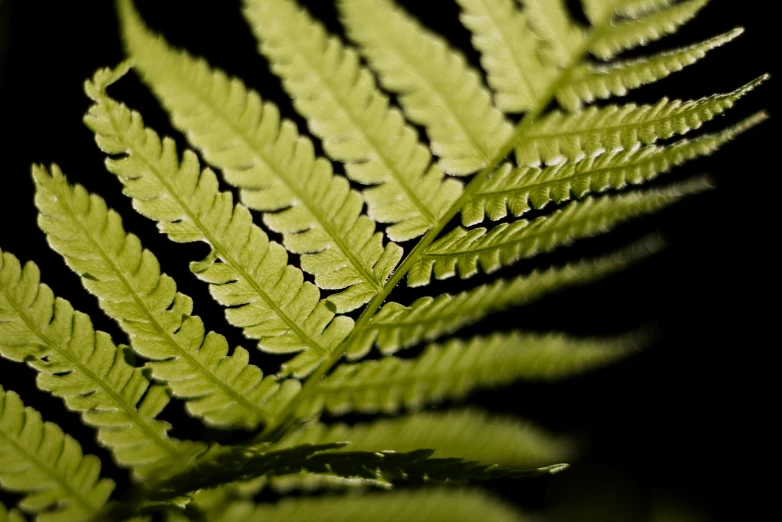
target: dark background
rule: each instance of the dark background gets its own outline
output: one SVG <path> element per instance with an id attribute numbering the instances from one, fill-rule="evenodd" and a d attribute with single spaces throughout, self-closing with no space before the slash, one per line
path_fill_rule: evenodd
<path id="1" fill-rule="evenodd" d="M 660 180 L 664 183 L 708 171 L 718 189 L 687 200 L 655 216 L 624 225 L 608 236 L 589 240 L 503 271 L 503 277 L 608 251 L 656 230 L 671 244 L 666 251 L 598 284 L 565 291 L 536 303 L 501 314 L 465 333 L 512 327 L 532 331 L 564 330 L 577 335 L 618 334 L 640 326 L 653 326 L 659 334 L 656 342 L 642 353 L 612 367 L 555 384 L 519 384 L 499 391 L 478 393 L 474 401 L 492 410 L 523 416 L 555 432 L 573 435 L 583 446 L 582 458 L 566 473 L 547 479 L 486 485 L 533 512 L 548 510 L 554 520 L 749 520 L 764 500 L 767 480 L 761 471 L 778 452 L 765 441 L 775 434 L 765 422 L 778 412 L 772 353 L 779 345 L 772 331 L 778 293 L 772 269 L 776 233 L 771 230 L 774 188 L 778 171 L 772 161 L 774 119 L 711 157 L 693 162 Z M 227 335 L 231 344 L 251 347 L 238 329 L 228 326 L 219 307 L 189 272 L 186 263 L 206 253 L 202 245 L 175 246 L 131 208 L 114 177 L 104 173 L 102 156 L 81 119 L 89 104 L 81 85 L 98 67 L 118 64 L 123 55 L 111 1 L 4 0 L 0 5 L 0 106 L 2 176 L 0 187 L 0 247 L 24 260 L 36 260 L 46 283 L 81 310 L 92 314 L 97 328 L 110 332 L 118 342 L 126 338 L 102 312 L 57 255 L 48 251 L 43 233 L 36 226 L 30 164 L 57 162 L 71 179 L 100 194 L 124 216 L 126 229 L 139 235 L 179 284 L 180 290 L 194 297 L 197 311 L 210 327 Z M 659 84 L 638 90 L 632 100 L 650 103 L 665 95 L 687 99 L 732 90 L 774 67 L 771 2 L 714 0 L 683 32 L 649 48 L 653 50 L 693 43 L 740 25 L 748 32 L 726 48 L 714 51 L 707 59 Z M 279 104 L 284 115 L 306 128 L 259 53 L 239 10 L 239 1 L 137 1 L 150 27 L 166 34 L 170 42 L 201 55 Z M 0 360 L 0 381 L 81 441 L 86 451 L 102 456 L 107 474 L 126 484 L 126 473 L 112 465 L 109 453 L 95 444 L 93 432 L 61 407 L 61 401 L 35 390 L 33 370 Z M 457 5 L 450 0 L 407 2 L 401 3 L 478 63 L 466 30 L 459 25 Z M 174 135 L 164 112 L 132 74 L 115 87 L 114 95 L 143 113 L 148 124 L 163 134 Z M 766 107 L 774 116 L 771 93 L 778 91 L 774 79 L 706 129 L 717 129 Z M 177 426 L 172 434 L 183 437 L 210 436 L 176 404 L 163 414 Z M 332 2 L 305 2 L 335 32 L 341 32 Z M 432 293 L 461 291 L 485 280 L 480 278 L 464 282 L 453 280 L 433 284 Z M 273 371 L 273 364 L 255 351 L 255 363 Z M 393 297 L 405 303 L 414 296 L 401 291 Z"/>

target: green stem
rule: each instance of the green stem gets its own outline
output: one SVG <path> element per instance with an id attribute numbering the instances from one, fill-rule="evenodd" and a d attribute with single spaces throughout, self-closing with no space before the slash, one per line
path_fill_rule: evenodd
<path id="1" fill-rule="evenodd" d="M 406 256 L 401 264 L 360 315 L 351 332 L 336 351 L 330 355 L 306 381 L 301 391 L 277 417 L 281 420 L 276 424 L 269 424 L 258 436 L 253 439 L 252 443 L 273 441 L 285 434 L 296 421 L 291 417 L 307 395 L 313 391 L 325 375 L 340 359 L 350 345 L 368 326 L 369 322 L 392 291 L 419 259 L 426 249 L 437 237 L 442 230 L 462 209 L 471 199 L 480 188 L 486 178 L 491 175 L 513 150 L 529 129 L 554 99 L 558 91 L 569 82 L 575 66 L 579 64 L 602 32 L 601 28 L 610 22 L 611 14 L 604 22 L 594 26 L 589 32 L 582 45 L 574 52 L 570 62 L 540 98 L 535 109 L 524 116 L 511 137 L 493 157 L 491 161 L 472 179 L 460 196 L 447 211 Z"/>

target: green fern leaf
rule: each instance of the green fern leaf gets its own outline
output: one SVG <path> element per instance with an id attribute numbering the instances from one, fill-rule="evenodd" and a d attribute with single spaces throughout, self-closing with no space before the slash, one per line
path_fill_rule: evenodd
<path id="1" fill-rule="evenodd" d="M 574 111 L 581 108 L 582 103 L 589 103 L 598 99 L 607 99 L 613 96 L 624 96 L 632 89 L 658 81 L 695 63 L 706 56 L 707 52 L 726 44 L 743 33 L 742 27 L 693 45 L 670 51 L 661 52 L 652 56 L 630 61 L 612 63 L 607 65 L 588 65 L 576 69 L 566 84 L 557 91 L 557 100 L 566 110 Z"/>
<path id="2" fill-rule="evenodd" d="M 247 337 L 260 340 L 259 348 L 272 353 L 301 353 L 283 365 L 283 372 L 303 376 L 310 372 L 339 345 L 352 327 L 354 321 L 344 316 L 335 316 L 333 303 L 321 299 L 316 285 L 304 281 L 301 271 L 287 263 L 288 255 L 282 246 L 269 240 L 267 235 L 253 223 L 249 210 L 240 204 L 234 205 L 230 192 L 219 192 L 216 175 L 209 168 L 202 171 L 193 151 L 186 151 L 180 163 L 174 142 L 168 138 L 161 141 L 153 130 L 145 128 L 141 116 L 109 98 L 103 88 L 113 76 L 103 70 L 86 90 L 95 101 L 85 121 L 96 134 L 96 142 L 109 155 L 124 155 L 119 159 L 107 159 L 107 168 L 124 182 L 126 194 L 134 199 L 134 207 L 145 216 L 159 222 L 159 228 L 177 242 L 205 241 L 213 250 L 203 261 L 191 264 L 191 270 L 210 285 L 211 294 L 222 304 L 231 307 L 225 313 L 230 323 L 242 327 Z"/>
<path id="3" fill-rule="evenodd" d="M 30 262 L 23 268 L 13 255 L 0 252 L 0 355 L 17 362 L 25 361 L 40 372 L 37 381 L 39 387 L 65 400 L 67 408 L 81 412 L 85 423 L 98 428 L 98 441 L 111 448 L 118 463 L 132 467 L 137 477 L 146 477 L 163 465 L 173 467 L 186 464 L 193 456 L 204 450 L 203 445 L 169 438 L 166 434 L 170 427 L 167 423 L 155 419 L 169 401 L 165 388 L 151 383 L 141 370 L 129 365 L 106 333 L 94 331 L 88 316 L 74 310 L 66 300 L 55 298 L 49 287 L 39 283 L 40 275 L 36 265 Z"/>
<path id="4" fill-rule="evenodd" d="M 637 19 L 616 23 L 603 27 L 591 42 L 590 51 L 600 59 L 607 60 L 615 56 L 620 52 L 661 38 L 674 33 L 683 25 L 694 18 L 698 13 L 710 0 L 688 0 L 665 9 L 648 14 Z M 647 1 L 636 3 L 625 9 L 642 16 L 653 2 Z"/>
<path id="5" fill-rule="evenodd" d="M 349 441 L 350 445 L 345 448 L 351 451 L 384 451 L 407 452 L 423 448 L 434 448 L 433 458 L 462 458 L 482 463 L 521 468 L 537 467 L 567 460 L 572 452 L 569 444 L 529 424 L 513 419 L 494 416 L 472 409 L 444 412 L 422 412 L 393 419 L 384 419 L 368 424 L 360 424 L 353 426 L 342 424 L 327 426 L 321 423 L 314 423 L 285 437 L 278 443 L 278 447 L 290 447 L 305 443 L 320 444 L 332 442 Z"/>
<path id="6" fill-rule="evenodd" d="M 421 286 L 429 283 L 433 274 L 438 279 L 450 278 L 458 274 L 463 278 L 468 278 L 478 273 L 480 267 L 486 273 L 491 273 L 504 266 L 508 266 L 523 258 L 531 257 L 541 252 L 548 252 L 581 238 L 604 233 L 621 223 L 641 215 L 658 211 L 685 196 L 711 188 L 706 179 L 697 179 L 691 182 L 675 185 L 669 188 L 597 198 L 591 197 L 581 201 L 575 201 L 549 215 L 538 218 L 532 221 L 522 220 L 501 224 L 489 230 L 485 228 L 465 229 L 460 226 L 430 245 L 408 274 L 408 285 Z"/>
<path id="7" fill-rule="evenodd" d="M 543 44 L 541 55 L 546 63 L 558 66 L 569 66 L 574 56 L 578 55 L 585 39 L 584 31 L 572 22 L 566 7 L 564 0 L 518 0 L 524 7 L 524 11 L 529 19 L 533 31 Z"/>
<path id="8" fill-rule="evenodd" d="M 29 407 L 25 408 L 19 396 L 0 387 L 0 486 L 7 490 L 26 495 L 18 506 L 25 511 L 37 514 L 37 520 L 41 522 L 69 522 L 86 518 L 96 514 L 106 502 L 115 486 L 113 481 L 99 478 L 101 465 L 97 457 L 90 455 L 84 456 L 78 442 L 66 434 L 56 425 L 42 420 L 40 413 Z M 4 518 L 5 507 L 0 508 L 0 521 Z"/>
<path id="9" fill-rule="evenodd" d="M 412 409 L 449 399 L 462 398 L 476 388 L 495 387 L 506 385 L 519 379 L 560 379 L 612 362 L 635 350 L 631 343 L 620 342 L 574 341 L 559 335 L 540 336 L 512 334 L 498 334 L 484 338 L 478 337 L 468 341 L 453 340 L 443 345 L 429 345 L 416 360 L 404 360 L 393 357 L 340 366 L 329 376 L 317 384 L 317 392 L 309 401 L 301 403 L 298 412 L 300 417 L 307 418 L 324 408 L 333 414 L 342 414 L 352 411 L 393 413 L 404 407 Z"/>
<path id="10" fill-rule="evenodd" d="M 636 150 L 607 152 L 592 158 L 541 168 L 534 167 L 512 168 L 508 163 L 502 166 L 482 184 L 480 189 L 462 209 L 462 223 L 466 226 L 478 224 L 487 218 L 494 221 L 504 218 L 510 214 L 517 217 L 532 209 L 541 209 L 551 202 L 560 203 L 574 198 L 579 199 L 590 193 L 598 193 L 611 189 L 623 189 L 629 184 L 637 185 L 653 179 L 677 166 L 695 158 L 711 154 L 728 142 L 767 118 L 766 113 L 759 113 L 738 124 L 718 133 L 704 135 L 693 140 L 681 140 L 669 146 L 661 147 L 653 145 Z"/>
<path id="11" fill-rule="evenodd" d="M 370 520 L 374 522 L 396 522 L 401 519 L 410 522 L 474 522 L 478 520 L 485 522 L 522 522 L 528 519 L 521 516 L 510 506 L 477 490 L 450 488 L 402 491 L 358 496 L 351 496 L 286 499 L 275 505 L 263 504 L 257 506 L 249 501 L 235 502 L 215 518 L 213 522 L 248 522 L 260 520 L 267 522 L 309 522 L 313 520 L 322 520 L 332 522 L 352 522 L 360 520 Z"/>
<path id="12" fill-rule="evenodd" d="M 587 157 L 594 157 L 606 151 L 634 150 L 642 144 L 652 144 L 659 140 L 685 134 L 709 121 L 733 106 L 742 97 L 765 81 L 769 75 L 765 75 L 732 92 L 684 102 L 678 100 L 670 101 L 666 98 L 655 104 L 638 106 L 634 104 L 619 106 L 614 105 L 602 108 L 591 107 L 581 112 L 570 114 L 555 111 L 540 119 L 527 130 L 516 150 L 518 164 L 522 166 L 536 166 L 542 162 L 549 165 L 561 163 L 566 160 L 577 161 Z"/>
<path id="13" fill-rule="evenodd" d="M 263 476 L 287 475 L 303 471 L 341 477 L 354 477 L 381 480 L 385 482 L 411 482 L 415 483 L 478 480 L 486 480 L 500 477 L 519 478 L 558 473 L 567 467 L 566 463 L 523 469 L 513 469 L 458 459 L 430 458 L 434 450 L 419 450 L 405 453 L 356 451 L 346 452 L 328 451 L 345 447 L 345 442 L 318 445 L 304 444 L 290 448 L 276 449 L 267 445 L 255 447 L 250 446 L 216 447 L 196 462 L 199 473 L 180 472 L 149 483 L 143 496 L 125 503 L 112 504 L 98 516 L 96 520 L 110 520 L 120 514 L 126 517 L 130 514 L 142 513 L 152 506 L 160 505 L 188 495 L 192 492 L 239 480 L 247 480 Z"/>
<path id="14" fill-rule="evenodd" d="M 375 222 L 361 214 L 363 199 L 344 178 L 333 174 L 331 164 L 322 158 L 315 158 L 313 145 L 308 138 L 299 136 L 294 123 L 281 119 L 277 107 L 246 88 L 239 79 L 228 79 L 222 72 L 211 70 L 205 62 L 195 60 L 185 53 L 175 51 L 145 28 L 128 0 L 120 3 L 125 39 L 137 67 L 171 115 L 174 125 L 185 132 L 191 142 L 204 153 L 206 160 L 221 168 L 228 182 L 241 188 L 243 201 L 252 208 L 268 212 L 263 218 L 269 228 L 284 235 L 285 247 L 293 253 L 304 254 L 301 259 L 302 269 L 313 274 L 317 285 L 328 290 L 349 289 L 329 298 L 341 313 L 359 307 L 373 297 L 401 258 L 402 249 L 393 243 L 383 246 L 382 233 L 375 233 Z M 450 198 L 445 192 L 442 196 L 433 193 L 431 201 Z M 456 186 L 448 184 L 450 192 Z"/>
<path id="15" fill-rule="evenodd" d="M 344 46 L 291 0 L 246 0 L 245 14 L 260 44 L 260 50 L 270 62 L 273 70 L 280 76 L 298 111 L 308 119 L 310 130 L 323 140 L 323 146 L 329 156 L 344 163 L 347 176 L 360 183 L 376 185 L 364 191 L 370 217 L 380 222 L 395 224 L 387 228 L 388 237 L 396 241 L 410 240 L 424 233 L 437 222 L 461 193 L 462 185 L 454 179 L 443 180 L 443 173 L 431 163 L 431 154 L 418 140 L 417 132 L 407 124 L 397 109 L 389 107 L 389 99 L 376 88 L 372 74 L 360 65 L 355 50 Z"/>
<path id="16" fill-rule="evenodd" d="M 409 348 L 423 341 L 433 341 L 443 335 L 452 333 L 463 327 L 474 323 L 492 313 L 531 302 L 547 294 L 565 287 L 587 283 L 619 270 L 638 259 L 658 251 L 662 245 L 660 239 L 652 237 L 618 253 L 593 260 L 584 261 L 542 271 L 535 271 L 526 276 L 520 276 L 510 280 L 499 280 L 455 295 L 443 294 L 436 297 L 422 297 L 408 307 L 394 302 L 387 303 L 373 316 L 365 332 L 351 347 L 347 355 L 349 359 L 362 358 L 375 343 L 383 354 L 392 354 L 403 348 Z"/>
<path id="17" fill-rule="evenodd" d="M 249 355 L 243 348 L 238 348 L 228 357 L 228 344 L 223 335 L 205 331 L 201 318 L 192 315 L 192 299 L 176 291 L 175 281 L 160 272 L 159 264 L 153 253 L 143 249 L 137 237 L 124 233 L 120 216 L 106 207 L 102 198 L 90 194 L 81 186 L 71 187 L 57 166 L 53 166 L 51 175 L 42 168 L 33 168 L 37 188 L 36 203 L 40 211 L 39 226 L 46 232 L 49 245 L 63 256 L 69 266 L 82 277 L 82 281 L 89 291 L 97 296 L 103 310 L 120 324 L 130 337 L 132 345 L 139 354 L 154 361 L 148 364 L 155 379 L 168 383 L 174 394 L 187 400 L 188 411 L 214 425 L 253 428 L 275 416 L 275 409 L 285 404 L 301 387 L 297 380 L 286 380 L 281 386 L 274 376 L 264 378 L 260 369 L 248 363 Z"/>
<path id="18" fill-rule="evenodd" d="M 495 92 L 495 105 L 505 113 L 524 112 L 535 108 L 557 73 L 555 69 L 544 66 L 537 53 L 537 39 L 528 26 L 528 22 L 512 0 L 458 0 L 462 10 L 461 21 L 471 31 L 473 46 L 482 53 L 481 64 L 487 73 L 489 84 Z"/>
<path id="19" fill-rule="evenodd" d="M 360 44 L 369 65 L 379 73 L 381 83 L 387 90 L 396 93 L 408 119 L 425 127 L 434 153 L 440 157 L 439 166 L 447 173 L 457 175 L 471 174 L 489 163 L 502 145 L 511 137 L 512 126 L 492 104 L 490 92 L 483 87 L 480 75 L 468 65 L 464 57 L 449 47 L 443 38 L 428 31 L 401 9 L 388 0 L 341 0 L 339 4 L 348 35 Z"/>

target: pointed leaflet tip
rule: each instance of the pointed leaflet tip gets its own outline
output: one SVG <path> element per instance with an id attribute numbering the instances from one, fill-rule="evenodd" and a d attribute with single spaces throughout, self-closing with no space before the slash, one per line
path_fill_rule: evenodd
<path id="1" fill-rule="evenodd" d="M 546 471 L 550 474 L 555 474 L 563 471 L 569 468 L 571 464 L 565 463 L 561 463 L 542 468 L 542 469 Z"/>

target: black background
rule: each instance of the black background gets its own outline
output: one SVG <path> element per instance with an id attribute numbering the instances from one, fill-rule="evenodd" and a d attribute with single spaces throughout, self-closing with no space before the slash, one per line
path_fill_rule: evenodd
<path id="1" fill-rule="evenodd" d="M 566 473 L 547 479 L 489 484 L 496 492 L 534 512 L 549 510 L 553 520 L 662 520 L 663 511 L 698 514 L 701 520 L 749 520 L 765 496 L 763 469 L 776 453 L 765 441 L 773 434 L 763 422 L 778 413 L 772 353 L 779 347 L 774 330 L 777 292 L 773 251 L 778 234 L 772 224 L 777 169 L 773 160 L 774 119 L 711 157 L 693 162 L 660 180 L 662 184 L 703 172 L 709 172 L 718 189 L 689 199 L 659 214 L 620 227 L 615 233 L 521 263 L 500 273 L 506 276 L 605 252 L 658 230 L 671 244 L 666 251 L 600 283 L 565 291 L 536 303 L 501 314 L 465 333 L 515 328 L 531 331 L 565 330 L 576 335 L 618 334 L 640 326 L 653 326 L 659 334 L 656 342 L 642 353 L 612 367 L 555 384 L 519 384 L 499 391 L 476 394 L 474 401 L 491 410 L 519 415 L 559 433 L 572 435 L 583 444 L 582 458 Z M 123 56 L 111 0 L 81 0 L 77 2 L 6 0 L 0 5 L 0 162 L 0 247 L 24 260 L 36 260 L 46 283 L 81 310 L 93 314 L 95 326 L 124 341 L 119 329 L 102 314 L 76 278 L 48 248 L 36 224 L 30 164 L 58 162 L 70 179 L 101 195 L 124 216 L 125 228 L 139 235 L 183 291 L 195 298 L 196 310 L 211 328 L 226 334 L 232 345 L 251 347 L 238 329 L 228 326 L 219 308 L 189 272 L 186 264 L 206 253 L 202 245 L 173 246 L 151 223 L 134 212 L 115 178 L 104 173 L 102 156 L 80 119 L 89 105 L 81 84 L 98 67 L 117 64 Z M 732 90 L 775 67 L 777 51 L 772 48 L 773 2 L 714 0 L 686 30 L 651 47 L 656 50 L 698 41 L 741 25 L 748 33 L 700 63 L 659 84 L 638 90 L 632 100 L 651 103 L 664 95 L 684 99 Z M 243 79 L 305 129 L 275 77 L 271 76 L 240 13 L 239 1 L 137 1 L 146 22 L 174 43 Z M 125 485 L 126 477 L 75 414 L 64 412 L 59 400 L 35 390 L 33 370 L 0 359 L 0 381 L 80 440 L 86 451 L 103 456 L 105 472 Z M 401 3 L 478 63 L 453 1 L 406 1 Z M 159 105 L 132 74 L 115 87 L 114 95 L 144 113 L 147 124 L 168 135 L 175 135 Z M 770 111 L 776 81 L 772 80 L 707 129 L 719 128 L 764 108 Z M 176 404 L 163 414 L 176 425 L 173 435 L 190 438 L 209 435 Z M 332 2 L 307 1 L 308 7 L 334 32 L 341 32 Z M 430 292 L 457 292 L 486 280 L 463 281 L 436 282 Z M 271 371 L 276 363 L 256 352 L 254 362 Z M 414 294 L 397 292 L 394 298 L 407 303 Z"/>

